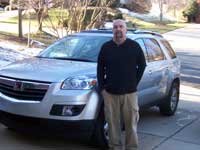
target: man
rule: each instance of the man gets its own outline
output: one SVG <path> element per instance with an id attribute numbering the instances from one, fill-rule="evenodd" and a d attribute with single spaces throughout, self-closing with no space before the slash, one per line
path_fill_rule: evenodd
<path id="1" fill-rule="evenodd" d="M 137 125 L 139 118 L 139 112 L 137 97 L 137 86 L 142 77 L 146 65 L 145 58 L 143 52 L 138 43 L 130 39 L 126 38 L 127 27 L 123 20 L 118 19 L 113 21 L 113 39 L 105 43 L 102 47 L 98 57 L 97 74 L 99 88 L 103 96 L 104 100 L 104 108 L 106 121 L 108 122 L 109 134 L 109 148 L 113 150 L 122 150 L 123 148 L 121 136 L 121 119 L 122 117 L 124 122 L 125 128 L 125 150 L 134 150 L 138 149 Z"/>

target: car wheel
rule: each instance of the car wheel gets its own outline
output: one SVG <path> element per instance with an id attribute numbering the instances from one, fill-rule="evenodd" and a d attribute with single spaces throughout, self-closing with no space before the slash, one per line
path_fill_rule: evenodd
<path id="1" fill-rule="evenodd" d="M 95 143 L 100 147 L 102 148 L 100 149 L 107 149 L 108 147 L 108 139 L 109 141 L 108 134 L 108 124 L 105 120 L 103 109 L 100 113 L 96 123 L 96 125 L 94 133 L 92 137 L 93 140 L 95 140 Z"/>
<path id="2" fill-rule="evenodd" d="M 178 104 L 179 100 L 179 84 L 177 82 L 173 82 L 173 83 L 171 87 L 168 95 L 167 98 L 163 99 L 165 100 L 161 102 L 163 103 L 159 105 L 160 112 L 161 114 L 169 116 L 174 115 L 177 109 Z"/>

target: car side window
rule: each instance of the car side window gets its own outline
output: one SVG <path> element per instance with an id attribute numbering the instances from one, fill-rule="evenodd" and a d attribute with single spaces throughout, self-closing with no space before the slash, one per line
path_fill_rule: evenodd
<path id="1" fill-rule="evenodd" d="M 164 60 L 165 58 L 163 53 L 158 43 L 155 39 L 149 38 L 144 38 L 144 43 L 147 50 L 148 59 L 150 62 L 155 61 Z"/>
<path id="2" fill-rule="evenodd" d="M 173 49 L 169 43 L 169 42 L 165 40 L 161 40 L 161 42 L 165 48 L 166 48 L 169 55 L 172 59 L 177 57 L 176 56 L 176 55 Z"/>
<path id="3" fill-rule="evenodd" d="M 140 38 L 134 40 L 139 44 L 143 51 L 146 61 L 148 61 L 146 48 L 144 44 L 144 41 Z"/>

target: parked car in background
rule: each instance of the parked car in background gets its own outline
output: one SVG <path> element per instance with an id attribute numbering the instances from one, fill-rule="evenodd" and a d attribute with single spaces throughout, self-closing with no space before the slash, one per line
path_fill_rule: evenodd
<path id="1" fill-rule="evenodd" d="M 67 36 L 51 45 L 37 56 L 32 58 L 27 58 L 10 64 L 0 69 L 0 122 L 9 128 L 20 129 L 45 129 L 49 131 L 77 133 L 95 140 L 101 146 L 106 146 L 108 140 L 108 127 L 104 117 L 103 106 L 103 100 L 98 91 L 98 85 L 96 75 L 97 57 L 103 43 L 112 39 L 112 30 L 98 29 L 100 30 L 89 30 Z M 169 43 L 159 34 L 154 32 L 141 30 L 128 30 L 127 35 L 129 38 L 138 42 L 142 48 L 146 58 L 147 66 L 138 88 L 139 98 L 139 104 L 140 108 L 147 106 L 158 106 L 160 110 L 161 114 L 170 116 L 175 114 L 178 104 L 179 98 L 180 76 L 180 62 Z"/>

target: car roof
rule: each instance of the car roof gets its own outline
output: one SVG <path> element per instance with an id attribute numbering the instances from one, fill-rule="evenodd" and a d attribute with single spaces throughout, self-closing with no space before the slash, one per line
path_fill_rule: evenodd
<path id="1" fill-rule="evenodd" d="M 137 29 L 127 29 L 127 35 L 148 35 L 160 37 L 162 38 L 163 37 L 160 33 L 147 30 Z M 112 29 L 106 29 L 102 28 L 104 29 L 98 29 L 84 30 L 79 33 L 80 34 L 87 34 L 88 36 L 88 33 L 93 34 L 100 35 L 98 34 L 102 35 L 106 35 L 104 36 L 108 35 L 112 35 L 113 31 L 112 33 Z"/>

